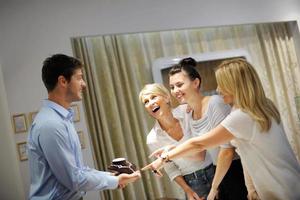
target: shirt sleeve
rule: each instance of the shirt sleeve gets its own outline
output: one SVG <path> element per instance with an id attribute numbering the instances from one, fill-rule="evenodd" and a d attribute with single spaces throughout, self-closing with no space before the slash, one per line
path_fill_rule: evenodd
<path id="1" fill-rule="evenodd" d="M 248 114 L 241 111 L 241 110 L 238 109 L 233 111 L 226 117 L 226 119 L 221 122 L 221 125 L 225 128 L 232 134 L 237 138 L 248 140 L 250 140 L 252 136 L 253 133 L 253 129 L 256 125 L 254 121 L 252 119 Z"/>
<path id="2" fill-rule="evenodd" d="M 211 115 L 210 118 L 211 119 L 210 122 L 211 128 L 215 128 L 216 127 L 225 119 L 227 115 L 229 115 L 231 111 L 231 107 L 223 102 L 223 100 L 220 96 L 216 95 L 211 98 L 214 98 L 212 104 L 211 112 L 210 115 Z"/>
<path id="3" fill-rule="evenodd" d="M 211 117 L 211 127 L 212 129 L 218 126 L 229 114 L 231 110 L 231 108 L 230 106 L 225 104 L 223 100 L 219 95 L 214 95 L 216 96 L 211 97 L 215 99 L 213 99 L 213 103 Z M 222 148 L 233 148 L 233 147 L 230 143 L 226 143 L 219 146 Z"/>
<path id="4" fill-rule="evenodd" d="M 163 167 L 164 167 L 164 169 L 168 176 L 171 180 L 175 180 L 173 179 L 177 177 L 177 176 L 182 175 L 182 174 L 178 167 L 174 162 L 169 162 L 171 163 L 165 163 Z M 159 145 L 158 145 L 152 141 L 151 142 L 148 136 L 147 140 L 147 144 L 149 149 L 151 153 L 156 150 L 160 148 L 165 148 L 163 147 Z"/>
<path id="5" fill-rule="evenodd" d="M 182 174 L 177 165 L 172 161 L 173 162 L 169 162 L 164 164 L 164 168 L 168 176 L 172 181 L 178 176 L 182 176 Z"/>
<path id="6" fill-rule="evenodd" d="M 226 144 L 221 144 L 220 147 L 223 148 L 227 149 L 230 148 L 234 148 L 234 146 L 229 143 L 224 143 Z"/>
<path id="7" fill-rule="evenodd" d="M 118 177 L 110 175 L 108 172 L 103 172 L 93 169 L 86 167 L 79 167 L 76 164 L 76 160 L 74 151 L 72 147 L 74 145 L 71 141 L 68 136 L 67 128 L 64 124 L 60 123 L 52 122 L 48 122 L 39 130 L 42 134 L 39 135 L 39 144 L 48 163 L 53 173 L 59 182 L 66 187 L 73 191 L 85 191 L 96 190 L 113 189 L 117 188 L 118 184 Z"/>
<path id="8" fill-rule="evenodd" d="M 180 105 L 172 109 L 172 113 L 175 118 L 184 118 L 184 117 L 187 112 L 187 104 L 183 104 L 181 105 Z"/>

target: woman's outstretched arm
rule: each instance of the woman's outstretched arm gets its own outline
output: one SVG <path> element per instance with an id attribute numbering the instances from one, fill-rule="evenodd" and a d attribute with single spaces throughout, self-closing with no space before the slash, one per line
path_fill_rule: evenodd
<path id="1" fill-rule="evenodd" d="M 178 157 L 182 157 L 187 154 L 192 153 L 196 151 L 201 151 L 226 143 L 234 138 L 234 136 L 226 129 L 221 125 L 218 125 L 218 126 L 209 132 L 200 136 L 195 137 L 190 139 L 174 148 L 168 152 L 164 155 L 165 159 L 163 160 L 161 157 L 157 159 L 150 164 L 144 167 L 142 170 L 152 169 L 153 170 L 157 170 L 163 165 L 163 161 L 165 161 L 171 160 Z"/>

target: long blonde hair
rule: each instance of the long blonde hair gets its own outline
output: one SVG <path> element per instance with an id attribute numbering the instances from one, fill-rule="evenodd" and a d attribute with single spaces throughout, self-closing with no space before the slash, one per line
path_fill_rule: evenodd
<path id="1" fill-rule="evenodd" d="M 243 111 L 248 113 L 254 120 L 258 122 L 263 132 L 269 130 L 272 124 L 272 118 L 274 118 L 278 124 L 280 121 L 280 116 L 279 112 L 271 100 L 267 98 L 263 89 L 261 82 L 257 73 L 251 64 L 244 59 L 240 58 L 236 58 L 228 60 L 221 63 L 216 72 L 216 78 L 218 86 L 225 94 L 233 95 L 234 99 L 234 104 Z"/>
<path id="2" fill-rule="evenodd" d="M 158 83 L 153 83 L 151 84 L 146 84 L 140 92 L 139 95 L 139 99 L 141 103 L 143 103 L 143 99 L 144 95 L 151 94 L 159 95 L 165 97 L 169 99 L 171 99 L 171 97 L 170 93 L 167 88 L 163 85 Z"/>

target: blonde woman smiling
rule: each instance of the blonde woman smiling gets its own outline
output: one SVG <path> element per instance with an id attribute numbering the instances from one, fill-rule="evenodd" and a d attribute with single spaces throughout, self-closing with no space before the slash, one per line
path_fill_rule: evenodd
<path id="1" fill-rule="evenodd" d="M 186 107 L 182 106 L 172 110 L 170 103 L 171 96 L 168 90 L 162 84 L 147 84 L 141 91 L 139 97 L 140 101 L 144 104 L 146 110 L 149 114 L 152 117 L 156 120 L 155 125 L 147 136 L 147 144 L 150 150 L 153 151 L 168 145 L 177 145 L 182 143 L 192 137 L 191 133 L 187 126 L 183 123 L 183 119 L 180 113 L 184 113 L 180 109 L 186 110 Z M 199 152 L 186 158 L 178 158 L 166 164 L 164 168 L 170 179 L 175 181 L 185 192 L 189 200 L 200 200 L 200 197 L 203 197 L 207 195 L 210 189 L 202 177 L 206 175 L 209 180 L 212 180 L 215 168 L 209 163 L 203 162 L 204 157 L 203 153 Z M 199 175 L 195 179 L 194 183 L 198 184 L 191 184 L 183 178 L 191 174 Z"/>

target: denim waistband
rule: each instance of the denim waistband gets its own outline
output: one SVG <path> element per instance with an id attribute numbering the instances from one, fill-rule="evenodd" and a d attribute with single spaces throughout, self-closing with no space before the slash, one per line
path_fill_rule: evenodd
<path id="1" fill-rule="evenodd" d="M 200 169 L 194 172 L 183 176 L 185 179 L 194 179 L 202 176 L 206 173 L 205 172 L 212 170 L 214 170 L 214 166 L 215 165 L 211 164 L 210 165 L 202 169 Z"/>

